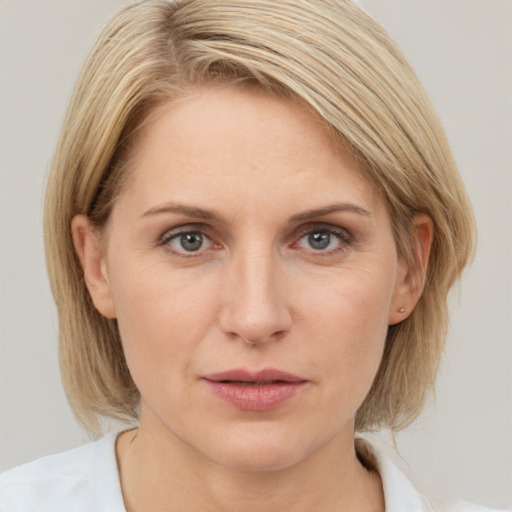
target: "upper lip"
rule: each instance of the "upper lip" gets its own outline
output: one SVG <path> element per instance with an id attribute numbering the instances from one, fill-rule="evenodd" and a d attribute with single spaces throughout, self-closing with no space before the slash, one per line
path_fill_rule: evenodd
<path id="1" fill-rule="evenodd" d="M 267 368 L 257 371 L 252 371 L 245 369 L 234 369 L 206 375 L 202 378 L 212 382 L 234 381 L 243 382 L 267 382 L 280 381 L 294 383 L 304 382 L 308 380 L 293 374 L 277 369 L 271 368 Z"/>

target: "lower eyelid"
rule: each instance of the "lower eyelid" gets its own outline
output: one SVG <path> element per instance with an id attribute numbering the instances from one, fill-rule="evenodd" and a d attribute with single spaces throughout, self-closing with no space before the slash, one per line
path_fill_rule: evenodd
<path id="1" fill-rule="evenodd" d="M 176 234 L 170 237 L 168 243 L 178 239 L 178 242 L 182 236 L 187 235 L 199 235 L 201 236 L 201 240 L 202 242 L 208 244 L 206 245 L 211 244 L 211 242 L 209 238 L 205 235 L 201 233 L 195 232 L 185 232 L 177 234 Z"/>
<path id="2" fill-rule="evenodd" d="M 171 241 L 185 234 L 200 234 L 207 243 L 207 247 L 202 247 L 197 251 L 181 251 L 177 248 L 168 248 L 172 251 L 179 255 L 198 256 L 212 248 L 220 248 L 221 244 L 217 243 L 202 229 L 191 226 L 183 226 L 182 229 L 178 228 L 171 229 L 163 233 L 157 240 L 157 245 L 166 246 L 170 246 Z M 290 247 L 296 247 L 302 239 L 310 234 L 317 232 L 321 232 L 328 233 L 338 240 L 338 245 L 334 248 L 322 250 L 309 247 L 310 250 L 319 254 L 323 252 L 326 256 L 332 253 L 338 252 L 345 249 L 349 245 L 354 243 L 354 238 L 348 231 L 343 228 L 336 229 L 335 227 L 318 225 L 320 226 L 315 226 L 309 227 L 296 235 Z"/>
<path id="3" fill-rule="evenodd" d="M 346 229 L 319 225 L 321 226 L 306 227 L 308 228 L 296 235 L 295 240 L 290 247 L 293 248 L 298 249 L 313 257 L 324 258 L 334 257 L 348 250 L 350 246 L 355 243 L 354 237 Z M 336 239 L 337 243 L 334 248 L 316 249 L 314 247 L 306 246 L 299 243 L 310 234 L 315 233 L 316 232 L 321 232 L 328 233 Z"/>
<path id="4" fill-rule="evenodd" d="M 223 244 L 219 242 L 211 236 L 202 228 L 188 227 L 181 228 L 174 228 L 169 230 L 160 236 L 156 245 L 164 249 L 171 256 L 183 259 L 188 259 L 192 261 L 195 259 L 201 261 L 201 258 L 212 256 L 212 253 L 217 251 L 223 248 Z M 188 234 L 198 234 L 202 236 L 205 244 L 196 251 L 191 251 L 179 246 L 179 237 Z M 178 239 L 177 243 L 172 241 Z"/>

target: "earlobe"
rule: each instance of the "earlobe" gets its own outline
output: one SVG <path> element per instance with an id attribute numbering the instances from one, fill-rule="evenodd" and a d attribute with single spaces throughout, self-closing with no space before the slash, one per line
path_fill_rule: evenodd
<path id="1" fill-rule="evenodd" d="M 114 304 L 112 298 L 104 250 L 100 242 L 100 237 L 97 228 L 94 227 L 88 217 L 84 215 L 76 215 L 71 222 L 71 231 L 75 250 L 81 264 L 84 274 L 84 279 L 91 298 L 97 310 L 104 316 L 108 318 L 115 318 L 116 314 Z"/>
<path id="2" fill-rule="evenodd" d="M 433 223 L 431 218 L 424 214 L 418 214 L 413 218 L 412 225 L 412 229 L 410 234 L 413 253 L 413 262 L 408 266 L 402 257 L 399 263 L 399 269 L 393 297 L 389 314 L 389 325 L 397 324 L 407 318 L 414 308 L 420 298 L 424 288 L 427 275 L 428 262 L 433 239 L 434 229 Z"/>

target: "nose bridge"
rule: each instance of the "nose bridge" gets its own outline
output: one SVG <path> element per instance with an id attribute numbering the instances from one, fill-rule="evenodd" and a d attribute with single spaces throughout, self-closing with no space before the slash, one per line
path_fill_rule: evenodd
<path id="1" fill-rule="evenodd" d="M 283 292 L 283 272 L 282 265 L 277 254 L 269 247 L 255 241 L 235 253 L 230 263 L 225 291 L 226 295 L 225 305 L 221 320 L 223 330 L 250 343 L 254 344 L 272 340 L 280 336 L 290 328 L 291 318 L 286 296 Z"/>

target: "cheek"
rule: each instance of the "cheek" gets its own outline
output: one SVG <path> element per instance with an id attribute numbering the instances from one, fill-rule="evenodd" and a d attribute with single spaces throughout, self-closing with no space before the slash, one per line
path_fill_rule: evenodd
<path id="1" fill-rule="evenodd" d="M 393 291 L 393 273 L 360 268 L 356 271 L 341 273 L 329 280 L 329 284 L 323 287 L 323 291 L 309 296 L 308 303 L 301 308 L 308 315 L 304 322 L 309 328 L 309 338 L 314 341 L 314 356 L 324 368 L 326 379 L 331 377 L 333 384 L 340 383 L 336 391 L 347 399 L 353 396 L 356 409 L 366 395 L 378 369 L 381 360 L 388 328 L 388 313 Z"/>
<path id="2" fill-rule="evenodd" d="M 118 266 L 112 275 L 112 290 L 120 333 L 128 365 L 137 384 L 150 373 L 152 381 L 161 385 L 170 378 L 173 379 L 186 370 L 193 357 L 199 343 L 206 336 L 215 315 L 216 306 L 215 294 L 203 292 L 212 288 L 212 283 L 206 283 L 177 272 L 170 272 L 168 266 L 157 263 L 151 266 L 126 263 L 122 266 Z M 167 368 L 169 372 L 156 371 L 158 368 Z"/>
<path id="3" fill-rule="evenodd" d="M 314 283 L 312 279 L 304 280 L 302 288 L 306 291 L 302 295 L 306 302 L 300 306 L 301 311 L 308 312 L 312 324 L 319 328 L 330 330 L 332 335 L 350 334 L 355 339 L 361 337 L 366 338 L 372 331 L 385 332 L 387 328 L 389 309 L 393 295 L 396 270 L 395 266 L 377 263 L 371 264 L 354 266 L 324 275 Z"/>

